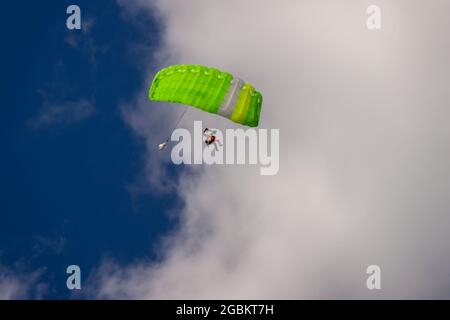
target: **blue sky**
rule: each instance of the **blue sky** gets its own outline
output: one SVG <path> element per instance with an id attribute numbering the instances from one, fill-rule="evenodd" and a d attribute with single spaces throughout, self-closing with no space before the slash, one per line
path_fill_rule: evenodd
<path id="1" fill-rule="evenodd" d="M 123 120 L 118 106 L 129 99 L 144 86 L 138 62 L 142 57 L 138 47 L 156 48 L 160 42 L 159 27 L 148 13 L 139 16 L 140 22 L 146 24 L 145 30 L 123 15 L 123 10 L 113 1 L 77 1 L 81 9 L 84 29 L 71 31 L 66 28 L 66 9 L 73 1 L 46 1 L 22 3 L 10 1 L 3 3 L 1 25 L 3 43 L 0 58 L 3 63 L 1 80 L 2 93 L 0 135 L 1 146 L 0 169 L 1 218 L 0 229 L 0 266 L 25 275 L 40 270 L 39 281 L 48 285 L 43 297 L 50 299 L 69 298 L 71 293 L 65 287 L 66 267 L 71 264 L 79 265 L 85 278 L 106 256 L 125 264 L 140 258 L 152 258 L 157 238 L 175 225 L 176 221 L 168 219 L 165 211 L 180 205 L 175 194 L 155 195 L 140 182 L 144 164 L 144 147 Z M 147 85 L 151 82 L 152 70 L 148 70 Z M 32 298 L 37 292 L 30 292 Z"/>

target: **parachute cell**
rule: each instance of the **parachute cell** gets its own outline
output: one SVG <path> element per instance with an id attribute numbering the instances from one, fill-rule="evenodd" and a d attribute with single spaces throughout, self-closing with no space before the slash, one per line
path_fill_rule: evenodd
<path id="1" fill-rule="evenodd" d="M 227 72 L 223 72 L 214 68 L 198 65 L 188 65 L 176 65 L 170 66 L 159 71 L 154 78 L 149 91 L 149 99 L 155 101 L 161 101 L 186 104 L 208 112 L 223 116 L 237 123 L 253 127 L 258 126 L 262 103 L 262 95 L 249 84 Z"/>

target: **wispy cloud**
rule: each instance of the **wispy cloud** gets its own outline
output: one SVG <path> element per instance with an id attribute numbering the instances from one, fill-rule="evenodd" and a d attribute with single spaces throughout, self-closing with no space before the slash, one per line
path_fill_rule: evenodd
<path id="1" fill-rule="evenodd" d="M 62 253 L 65 247 L 66 243 L 66 241 L 64 237 L 60 236 L 55 238 L 43 236 L 38 236 L 34 237 L 35 242 L 36 242 L 34 246 L 33 245 L 34 256 L 38 256 L 40 255 L 47 250 L 51 251 L 54 254 L 58 255 Z"/>
<path id="2" fill-rule="evenodd" d="M 66 66 L 64 60 L 60 59 L 55 65 L 53 69 L 53 79 L 42 89 L 37 90 L 43 100 L 40 110 L 37 115 L 28 122 L 31 129 L 39 129 L 45 127 L 60 125 L 68 125 L 80 122 L 91 117 L 96 113 L 96 109 L 94 105 L 95 85 L 91 93 L 91 98 L 82 97 L 78 99 L 68 98 L 75 96 L 76 89 L 70 86 L 68 82 L 70 75 L 66 71 Z M 81 30 L 68 30 L 64 40 L 67 45 L 85 55 L 92 66 L 92 71 L 91 76 L 95 78 L 99 55 L 105 53 L 108 49 L 97 44 L 93 35 L 93 30 L 95 26 L 95 19 L 88 17 L 83 17 Z"/>
<path id="3" fill-rule="evenodd" d="M 52 104 L 48 102 L 44 103 L 39 114 L 29 122 L 31 129 L 38 129 L 44 127 L 59 125 L 67 125 L 77 123 L 89 118 L 95 114 L 95 106 L 88 100 L 83 99 L 76 101 L 68 101 L 57 104 Z"/>
<path id="4" fill-rule="evenodd" d="M 78 50 L 84 54 L 88 58 L 89 62 L 95 66 L 98 64 L 98 56 L 107 52 L 109 47 L 105 46 L 101 46 L 97 44 L 92 33 L 95 26 L 95 20 L 91 17 L 83 17 L 81 30 L 67 30 L 68 34 L 64 39 L 65 43 L 72 48 Z"/>
<path id="5" fill-rule="evenodd" d="M 24 272 L 19 269 L 19 271 L 15 271 L 10 268 L 0 265 L 0 300 L 27 299 L 42 299 L 49 287 L 44 283 L 39 280 L 46 269 L 40 269 L 30 273 Z"/>
<path id="6" fill-rule="evenodd" d="M 41 89 L 37 90 L 37 94 L 41 97 L 42 103 L 36 115 L 29 120 L 28 124 L 30 128 L 35 130 L 47 127 L 61 125 L 69 125 L 77 123 L 92 117 L 97 112 L 92 98 L 81 97 L 77 99 L 71 98 L 76 96 L 76 89 L 70 86 L 69 83 L 63 60 L 59 60 L 55 65 L 52 71 L 52 80 Z"/>

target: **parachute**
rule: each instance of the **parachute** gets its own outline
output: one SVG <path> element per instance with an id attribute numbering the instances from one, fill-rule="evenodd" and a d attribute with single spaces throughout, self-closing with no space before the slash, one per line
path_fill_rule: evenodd
<path id="1" fill-rule="evenodd" d="M 250 84 L 226 72 L 221 71 L 217 69 L 199 65 L 182 64 L 170 66 L 159 71 L 154 78 L 149 91 L 148 98 L 153 101 L 161 101 L 184 104 L 215 114 L 220 115 L 233 121 L 239 124 L 254 127 L 258 126 L 262 103 L 262 95 Z"/>

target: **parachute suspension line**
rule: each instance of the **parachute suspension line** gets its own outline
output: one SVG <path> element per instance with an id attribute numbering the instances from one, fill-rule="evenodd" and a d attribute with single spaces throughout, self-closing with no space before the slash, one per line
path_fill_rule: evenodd
<path id="1" fill-rule="evenodd" d="M 170 139 L 171 134 L 178 126 L 186 113 L 189 108 L 190 107 L 185 107 L 185 110 L 181 113 L 179 117 L 169 134 L 168 139 L 167 137 L 166 141 L 167 143 Z"/>

